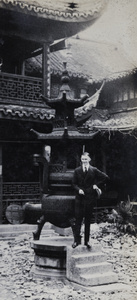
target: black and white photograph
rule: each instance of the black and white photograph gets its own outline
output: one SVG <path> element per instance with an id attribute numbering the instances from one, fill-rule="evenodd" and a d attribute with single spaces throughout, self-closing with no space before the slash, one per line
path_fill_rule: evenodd
<path id="1" fill-rule="evenodd" d="M 137 0 L 0 0 L 0 300 L 137 300 L 137 295 Z"/>

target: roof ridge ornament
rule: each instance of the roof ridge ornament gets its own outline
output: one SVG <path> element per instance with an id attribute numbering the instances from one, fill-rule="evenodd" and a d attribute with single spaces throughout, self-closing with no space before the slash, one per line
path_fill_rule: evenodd
<path id="1" fill-rule="evenodd" d="M 62 84 L 66 83 L 67 84 L 68 84 L 70 80 L 67 68 L 67 63 L 65 60 L 63 63 L 64 71 L 63 69 L 61 80 Z"/>
<path id="2" fill-rule="evenodd" d="M 73 10 L 77 8 L 78 8 L 78 4 L 72 1 L 73 2 L 69 2 L 68 5 L 68 7 Z"/>

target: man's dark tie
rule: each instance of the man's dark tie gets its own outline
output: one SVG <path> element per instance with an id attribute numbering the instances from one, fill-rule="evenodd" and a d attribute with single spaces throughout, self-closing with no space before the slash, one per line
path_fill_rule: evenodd
<path id="1" fill-rule="evenodd" d="M 88 170 L 87 169 L 85 166 L 84 173 L 86 175 Z"/>

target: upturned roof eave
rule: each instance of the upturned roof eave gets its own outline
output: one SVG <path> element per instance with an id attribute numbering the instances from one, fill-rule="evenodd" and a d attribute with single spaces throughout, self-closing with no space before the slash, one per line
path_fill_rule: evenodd
<path id="1" fill-rule="evenodd" d="M 66 132 L 65 128 L 61 128 L 57 130 L 53 130 L 53 132 L 47 134 L 45 133 L 40 133 L 32 129 L 32 132 L 36 135 L 38 140 L 48 140 L 65 139 L 77 139 L 82 140 L 86 139 L 87 140 L 91 139 L 98 133 L 97 129 L 96 131 L 92 131 L 87 133 L 82 133 L 77 130 L 77 128 L 74 129 L 76 130 L 71 130 L 68 128 Z"/>
<path id="2" fill-rule="evenodd" d="M 69 2 L 68 4 L 68 8 L 65 3 L 62 3 L 62 7 L 61 8 L 58 4 L 54 5 L 55 1 L 54 0 L 52 5 L 50 2 L 50 6 L 46 1 L 44 5 L 40 4 L 35 1 L 31 1 L 31 3 L 28 2 L 30 1 L 8 0 L 1 0 L 0 3 L 0 8 L 2 8 L 10 10 L 15 10 L 19 12 L 36 16 L 57 21 L 70 22 L 79 22 L 83 23 L 88 22 L 92 23 L 93 22 L 98 18 L 99 18 L 108 0 L 104 0 L 102 4 L 99 5 L 98 9 L 94 9 L 93 10 L 92 5 L 87 9 L 82 11 L 82 10 L 77 8 L 71 9 L 69 6 Z"/>

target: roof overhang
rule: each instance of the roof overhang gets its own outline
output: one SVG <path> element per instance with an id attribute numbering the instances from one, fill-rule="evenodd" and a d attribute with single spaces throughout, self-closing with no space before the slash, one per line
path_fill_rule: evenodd
<path id="1" fill-rule="evenodd" d="M 44 1 L 40 0 L 34 1 L 26 0 L 22 1 L 14 0 L 0 0 L 0 34 L 7 32 L 9 34 L 19 36 L 24 38 L 41 42 L 48 41 L 52 42 L 53 40 L 71 36 L 86 28 L 93 23 L 96 19 L 100 17 L 106 4 L 109 0 L 102 0 L 96 1 L 92 0 L 82 1 L 77 1 L 70 3 L 66 0 L 62 1 Z M 70 8 L 72 4 L 75 4 L 75 7 Z"/>

